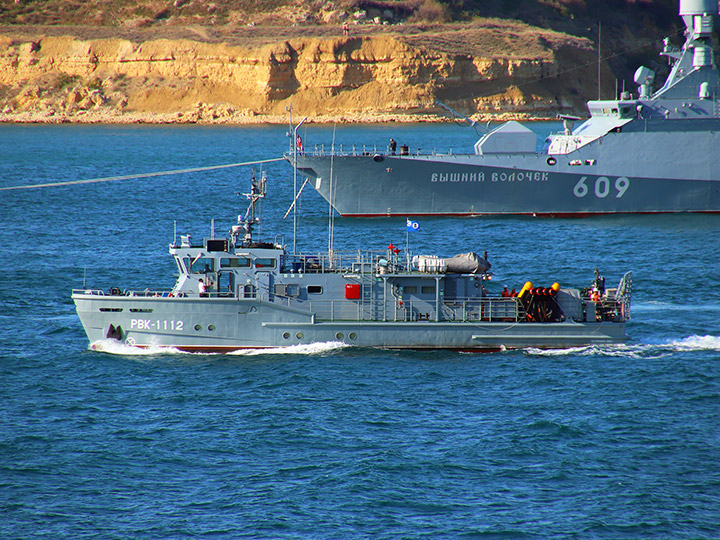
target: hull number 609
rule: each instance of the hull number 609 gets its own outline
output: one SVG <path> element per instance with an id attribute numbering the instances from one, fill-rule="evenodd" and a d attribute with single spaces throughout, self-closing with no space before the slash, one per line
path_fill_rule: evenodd
<path id="1" fill-rule="evenodd" d="M 600 198 L 605 198 L 612 194 L 617 198 L 621 198 L 630 186 L 630 180 L 626 177 L 619 177 L 612 182 L 608 177 L 602 176 L 595 179 L 594 184 L 590 181 L 588 186 L 588 176 L 582 176 L 573 188 L 573 192 L 576 197 L 582 198 L 589 194 L 593 190 L 595 197 Z"/>

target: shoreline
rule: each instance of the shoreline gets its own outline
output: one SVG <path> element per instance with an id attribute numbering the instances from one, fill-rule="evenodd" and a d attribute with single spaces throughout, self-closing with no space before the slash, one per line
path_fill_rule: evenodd
<path id="1" fill-rule="evenodd" d="M 288 115 L 237 114 L 221 115 L 206 115 L 195 112 L 183 113 L 144 113 L 109 111 L 83 111 L 77 114 L 57 113 L 53 111 L 25 111 L 17 113 L 0 113 L 0 124 L 74 124 L 87 125 L 96 124 L 119 125 L 169 125 L 173 124 L 186 125 L 228 125 L 232 126 L 253 125 L 282 125 L 288 123 Z M 319 115 L 307 118 L 305 123 L 318 124 L 341 124 L 345 125 L 362 124 L 400 123 L 406 124 L 417 123 L 435 123 L 439 124 L 462 121 L 462 119 L 428 114 L 361 113 L 341 115 Z M 478 123 L 494 122 L 499 123 L 512 120 L 525 122 L 552 121 L 557 119 L 549 116 L 535 116 L 519 113 L 477 114 L 472 120 Z M 302 114 L 297 114 L 295 118 L 302 118 Z"/>

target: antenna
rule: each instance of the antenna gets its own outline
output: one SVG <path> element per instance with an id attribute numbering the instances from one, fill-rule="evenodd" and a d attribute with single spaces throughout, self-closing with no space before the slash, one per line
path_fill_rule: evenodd
<path id="1" fill-rule="evenodd" d="M 328 252 L 331 264 L 333 259 L 334 227 L 334 215 L 333 211 L 334 195 L 334 183 L 333 178 L 334 170 L 334 153 L 336 129 L 336 124 L 334 124 L 333 131 L 333 135 L 331 149 L 330 174 L 329 196 L 329 216 L 328 239 Z"/>
<path id="2" fill-rule="evenodd" d="M 250 201 L 244 217 L 238 215 L 238 225 L 232 227 L 231 232 L 233 245 L 235 245 L 236 237 L 242 232 L 244 232 L 243 245 L 248 246 L 252 241 L 252 234 L 254 226 L 261 224 L 260 215 L 260 203 L 266 194 L 266 173 L 262 171 L 260 180 L 256 181 L 254 169 L 252 169 L 251 188 L 250 193 L 238 193 L 238 195 L 243 195 Z"/>
<path id="3" fill-rule="evenodd" d="M 601 44 L 602 24 L 599 20 L 598 47 L 598 75 L 597 79 L 598 89 L 598 100 L 602 99 L 601 98 Z"/>
<path id="4" fill-rule="evenodd" d="M 298 136 L 297 132 L 307 119 L 307 116 L 297 125 L 292 128 L 292 134 L 293 138 L 291 142 L 293 149 L 293 173 L 294 203 L 292 208 L 293 210 L 293 256 L 296 256 L 297 252 L 297 227 L 298 221 L 296 200 L 298 195 L 297 180 L 297 163 L 298 151 L 301 151 L 302 140 Z M 292 104 L 287 109 L 290 116 L 290 124 L 292 127 Z"/>

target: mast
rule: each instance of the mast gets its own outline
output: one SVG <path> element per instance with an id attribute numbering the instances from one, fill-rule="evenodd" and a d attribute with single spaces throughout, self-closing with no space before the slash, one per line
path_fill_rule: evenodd
<path id="1" fill-rule="evenodd" d="M 331 148 L 330 175 L 330 184 L 329 188 L 330 196 L 329 212 L 328 235 L 328 252 L 331 263 L 334 259 L 333 255 L 334 233 L 334 211 L 333 207 L 334 199 L 334 185 L 333 181 L 335 145 L 336 123 L 333 128 L 333 135 Z"/>
<path id="2" fill-rule="evenodd" d="M 597 75 L 598 87 L 598 102 L 601 98 L 601 46 L 602 28 L 602 24 L 599 20 L 598 41 L 598 71 Z"/>
<path id="3" fill-rule="evenodd" d="M 289 120 L 292 130 L 292 140 L 291 142 L 293 150 L 293 187 L 294 189 L 293 196 L 293 256 L 296 256 L 297 252 L 297 227 L 298 223 L 297 208 L 297 204 L 296 204 L 298 195 L 297 180 L 297 164 L 298 152 L 301 150 L 300 145 L 300 141 L 298 138 L 298 131 L 307 119 L 307 116 L 298 124 L 296 126 L 292 126 L 292 104 L 287 109 L 290 115 Z"/>
<path id="4" fill-rule="evenodd" d="M 260 180 L 256 180 L 254 169 L 253 168 L 250 193 L 241 193 L 250 201 L 244 216 L 238 215 L 238 224 L 232 227 L 230 232 L 232 243 L 235 246 L 238 234 L 243 233 L 242 245 L 248 246 L 253 242 L 252 237 L 253 229 L 256 224 L 260 224 L 261 205 L 261 201 L 266 195 L 266 187 L 267 181 L 266 174 L 263 170 Z"/>

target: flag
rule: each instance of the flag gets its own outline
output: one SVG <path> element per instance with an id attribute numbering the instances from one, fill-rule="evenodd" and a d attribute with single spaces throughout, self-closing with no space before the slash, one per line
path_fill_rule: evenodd
<path id="1" fill-rule="evenodd" d="M 407 227 L 407 231 L 415 231 L 419 229 L 419 223 L 415 221 L 411 221 L 410 219 L 407 219 L 406 225 Z"/>

